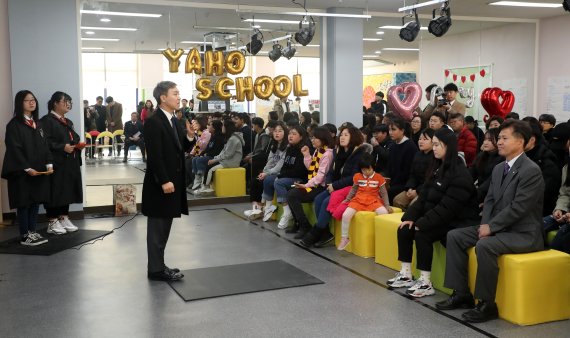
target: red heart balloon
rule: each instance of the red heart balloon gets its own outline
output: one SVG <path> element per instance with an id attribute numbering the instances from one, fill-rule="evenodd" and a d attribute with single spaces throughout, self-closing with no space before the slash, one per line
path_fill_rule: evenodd
<path id="1" fill-rule="evenodd" d="M 450 71 L 449 70 L 445 70 L 445 77 L 448 77 L 450 73 Z"/>
<path id="2" fill-rule="evenodd" d="M 408 121 L 411 121 L 414 110 L 417 108 L 421 100 L 422 92 L 421 86 L 415 82 L 406 82 L 399 85 L 390 87 L 388 91 L 388 96 L 389 102 L 396 114 Z M 405 94 L 403 100 L 399 99 L 401 94 Z"/>
<path id="3" fill-rule="evenodd" d="M 505 118 L 507 114 L 511 112 L 515 102 L 515 98 L 514 94 L 510 91 L 504 91 L 497 87 L 492 88 L 487 88 L 482 92 L 481 97 L 481 103 L 484 109 L 488 112 L 489 116 L 499 116 Z"/>
<path id="4" fill-rule="evenodd" d="M 455 74 L 453 74 L 453 80 L 456 81 L 457 81 L 457 75 Z"/>
<path id="5" fill-rule="evenodd" d="M 475 80 L 475 74 L 471 74 L 473 75 L 470 75 L 470 79 L 473 83 Z"/>
<path id="6" fill-rule="evenodd" d="M 480 75 L 483 77 L 485 77 L 486 73 L 484 69 L 483 68 L 480 72 Z"/>
<path id="7" fill-rule="evenodd" d="M 464 83 L 465 83 L 466 79 L 466 76 L 461 76 L 461 82 Z"/>

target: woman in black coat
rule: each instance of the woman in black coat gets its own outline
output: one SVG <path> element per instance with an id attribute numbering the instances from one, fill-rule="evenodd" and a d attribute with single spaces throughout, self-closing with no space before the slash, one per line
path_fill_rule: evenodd
<path id="1" fill-rule="evenodd" d="M 33 246 L 42 244 L 48 241 L 36 232 L 36 226 L 39 204 L 48 202 L 50 198 L 50 181 L 48 175 L 53 173 L 52 157 L 42 132 L 38 119 L 38 105 L 34 94 L 26 89 L 16 93 L 14 105 L 14 116 L 7 126 L 5 137 L 6 149 L 1 176 L 8 181 L 8 192 L 10 208 L 17 209 L 17 215 L 22 245 Z"/>
<path id="2" fill-rule="evenodd" d="M 340 190 L 347 187 L 352 187 L 353 181 L 353 176 L 360 171 L 358 164 L 363 153 L 372 153 L 372 146 L 364 143 L 364 139 L 362 134 L 359 129 L 352 125 L 343 125 L 340 129 L 338 141 L 339 143 L 333 153 L 333 164 L 326 177 L 327 189 L 316 196 L 314 202 L 315 214 L 317 218 L 317 222 L 313 228 L 299 241 L 301 245 L 307 247 L 321 247 L 329 243 L 334 239 L 334 235 L 329 232 L 329 224 L 331 217 L 331 213 L 327 210 L 332 192 Z"/>
<path id="3" fill-rule="evenodd" d="M 434 166 L 435 170 L 426 181 L 420 192 L 418 200 L 412 204 L 403 216 L 398 231 L 398 258 L 402 265 L 401 271 L 392 279 L 387 282 L 393 288 L 408 287 L 407 293 L 414 297 L 421 297 L 435 294 L 430 279 L 430 275 L 434 242 L 444 240 L 448 231 L 454 228 L 473 225 L 479 223 L 475 188 L 470 174 L 458 156 L 457 145 L 457 139 L 454 133 L 446 127 L 436 131 L 433 138 Z M 411 267 L 414 239 L 416 243 L 417 257 L 417 267 L 422 275 L 414 284 Z"/>
<path id="4" fill-rule="evenodd" d="M 79 135 L 75 132 L 72 121 L 64 117 L 72 108 L 72 99 L 68 94 L 59 91 L 54 93 L 48 103 L 48 113 L 40 121 L 42 129 L 53 158 L 54 173 L 51 177 L 51 197 L 49 203 L 44 204 L 49 222 L 47 232 L 59 235 L 64 233 L 77 231 L 79 229 L 69 221 L 69 205 L 73 203 L 83 203 L 82 177 L 80 168 L 82 164 L 80 141 Z"/>
<path id="5" fill-rule="evenodd" d="M 481 151 L 476 158 L 469 170 L 473 179 L 476 184 L 478 201 L 481 208 L 490 185 L 492 172 L 496 165 L 504 161 L 504 158 L 498 154 L 497 142 L 499 133 L 499 128 L 490 128 L 485 134 L 483 143 L 481 147 Z"/>

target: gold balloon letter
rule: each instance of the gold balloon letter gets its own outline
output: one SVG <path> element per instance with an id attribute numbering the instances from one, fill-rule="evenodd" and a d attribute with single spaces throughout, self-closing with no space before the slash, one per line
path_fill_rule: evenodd
<path id="1" fill-rule="evenodd" d="M 215 85 L 216 92 L 219 98 L 226 100 L 231 98 L 232 94 L 228 91 L 226 91 L 226 86 L 229 85 L 234 85 L 234 81 L 231 79 L 227 77 L 221 77 L 216 83 L 216 87 Z"/>
<path id="2" fill-rule="evenodd" d="M 293 76 L 293 81 L 294 95 L 299 97 L 300 96 L 308 96 L 308 90 L 303 90 L 302 87 L 302 78 L 300 74 L 297 74 Z"/>
<path id="3" fill-rule="evenodd" d="M 266 76 L 260 76 L 262 77 L 258 77 L 255 81 L 254 90 L 255 94 L 258 98 L 266 100 L 270 98 L 273 93 L 274 89 L 274 85 L 273 81 L 270 77 Z"/>
<path id="4" fill-rule="evenodd" d="M 174 73 L 178 72 L 179 64 L 180 66 L 180 62 L 179 60 L 184 53 L 184 50 L 180 48 L 175 51 L 175 52 L 169 48 L 165 49 L 167 50 L 162 51 L 162 54 L 168 59 L 169 63 L 169 72 Z"/>
<path id="5" fill-rule="evenodd" d="M 191 49 L 187 56 L 185 67 L 185 73 L 190 73 L 194 72 L 196 74 L 201 74 L 202 72 L 202 64 L 199 52 L 196 48 L 192 48 L 194 49 Z"/>
<path id="6" fill-rule="evenodd" d="M 287 76 L 283 75 L 280 75 L 274 78 L 274 95 L 280 98 L 285 98 L 289 96 L 292 90 L 292 85 L 291 81 Z"/>
<path id="7" fill-rule="evenodd" d="M 236 78 L 237 83 L 236 86 L 236 97 L 238 102 L 243 102 L 247 96 L 247 101 L 253 101 L 254 97 L 253 79 L 249 76 L 244 78 L 240 77 Z"/>
<path id="8" fill-rule="evenodd" d="M 237 51 L 232 51 L 226 56 L 225 65 L 226 71 L 231 74 L 236 75 L 240 73 L 244 70 L 245 66 L 245 57 L 241 52 Z"/>
<path id="9" fill-rule="evenodd" d="M 196 89 L 201 92 L 196 97 L 200 100 L 207 100 L 211 97 L 212 93 L 212 91 L 209 87 L 211 83 L 211 80 L 207 78 L 202 78 L 197 80 L 196 85 Z"/>
<path id="10" fill-rule="evenodd" d="M 210 51 L 206 51 L 205 56 L 205 72 L 207 76 L 212 76 L 214 73 L 217 77 L 223 75 L 224 71 L 224 57 L 222 51 L 216 51 L 214 52 Z"/>

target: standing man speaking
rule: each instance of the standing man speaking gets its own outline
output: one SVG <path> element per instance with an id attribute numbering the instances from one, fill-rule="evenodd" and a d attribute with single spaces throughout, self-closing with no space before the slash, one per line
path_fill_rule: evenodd
<path id="1" fill-rule="evenodd" d="M 164 254 L 172 224 L 173 218 L 180 218 L 182 214 L 188 215 L 188 208 L 185 187 L 185 177 L 184 154 L 191 146 L 188 136 L 173 114 L 180 104 L 180 94 L 175 83 L 168 81 L 163 81 L 158 83 L 153 92 L 154 97 L 159 107 L 154 115 L 146 120 L 144 126 L 145 143 L 147 154 L 147 168 L 143 184 L 142 203 L 142 213 L 148 217 L 147 230 L 148 278 L 152 280 L 173 281 L 182 279 L 184 276 L 178 268 L 171 269 L 164 264 Z M 190 126 L 186 125 L 186 130 L 190 130 Z"/>

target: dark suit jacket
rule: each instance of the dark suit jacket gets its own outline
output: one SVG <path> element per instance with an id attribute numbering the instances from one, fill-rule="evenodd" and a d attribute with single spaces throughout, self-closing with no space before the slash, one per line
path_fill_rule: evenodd
<path id="1" fill-rule="evenodd" d="M 161 109 L 157 109 L 155 114 L 144 122 L 144 130 L 147 160 L 147 168 L 143 184 L 142 201 L 142 212 L 146 217 L 169 218 L 180 217 L 182 213 L 188 215 L 188 208 L 185 187 L 185 176 L 184 153 L 192 147 L 182 127 L 177 122 L 178 140 L 176 138 L 170 122 Z M 175 193 L 165 194 L 162 189 L 162 185 L 168 182 L 173 182 L 175 189 Z"/>
<path id="2" fill-rule="evenodd" d="M 128 142 L 130 138 L 138 132 L 140 131 L 140 136 L 139 136 L 142 140 L 143 136 L 143 124 L 139 121 L 137 120 L 135 124 L 131 121 L 126 122 L 124 126 L 124 132 L 126 140 L 124 140 Z"/>
<path id="3" fill-rule="evenodd" d="M 489 224 L 493 234 L 506 245 L 517 251 L 516 247 L 532 247 L 538 250 L 542 249 L 543 242 L 542 237 L 542 211 L 544 184 L 540 168 L 523 153 L 514 164 L 501 184 L 505 162 L 501 162 L 494 168 L 489 189 L 484 202 L 482 224 Z M 529 237 L 533 239 L 534 244 L 528 242 Z M 534 235 L 532 237 L 526 236 L 530 233 Z"/>

